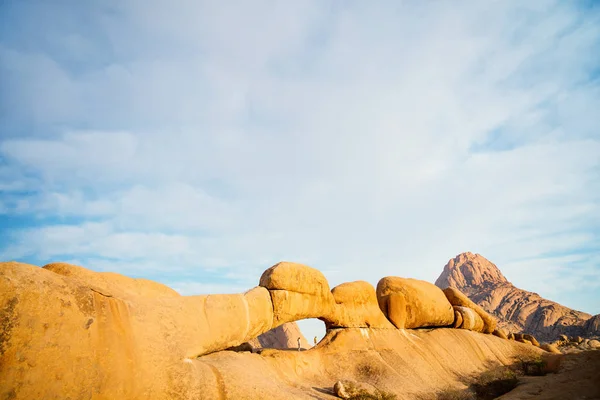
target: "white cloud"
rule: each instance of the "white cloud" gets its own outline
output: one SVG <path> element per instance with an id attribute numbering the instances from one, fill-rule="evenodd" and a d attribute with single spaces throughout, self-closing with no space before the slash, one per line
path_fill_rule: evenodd
<path id="1" fill-rule="evenodd" d="M 188 1 L 176 7 L 163 1 L 128 1 L 95 10 L 96 20 L 77 36 L 56 26 L 49 32 L 54 48 L 29 31 L 42 44 L 34 51 L 5 41 L 0 49 L 2 70 L 11 72 L 10 90 L 0 96 L 9 127 L 35 122 L 35 130 L 28 135 L 8 131 L 0 143 L 1 213 L 31 217 L 36 223 L 25 229 L 14 229 L 2 251 L 3 258 L 72 258 L 99 269 L 138 274 L 142 271 L 221 271 L 223 282 L 217 284 L 168 279 L 183 288 L 240 288 L 240 282 L 255 282 L 263 269 L 284 258 L 322 268 L 333 284 L 361 278 L 375 283 L 382 276 L 393 274 L 435 280 L 446 260 L 464 250 L 479 252 L 507 270 L 515 284 L 538 286 L 541 293 L 553 294 L 567 275 L 572 287 L 600 273 L 596 258 L 570 260 L 559 255 L 594 246 L 600 224 L 600 143 L 599 132 L 600 87 L 591 75 L 599 67 L 600 29 L 598 10 L 577 10 L 573 4 L 554 2 L 507 2 L 456 4 L 395 3 L 334 5 L 322 2 L 275 5 L 267 1 L 236 6 Z M 555 270 L 546 279 L 536 280 L 542 260 Z M 77 54 L 95 54 L 87 66 Z M 590 299 L 595 288 L 586 286 Z M 16 101 L 4 102 L 10 93 Z"/>

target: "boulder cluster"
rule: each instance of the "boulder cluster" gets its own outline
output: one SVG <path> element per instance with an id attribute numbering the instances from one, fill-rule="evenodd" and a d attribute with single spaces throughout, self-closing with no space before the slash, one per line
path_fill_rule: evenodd
<path id="1" fill-rule="evenodd" d="M 241 312 L 238 321 L 243 321 L 249 329 L 239 331 L 235 337 L 237 343 L 218 344 L 225 348 L 239 344 L 248 339 L 248 334 L 257 335 L 285 323 L 310 318 L 317 318 L 323 321 L 328 329 L 341 328 L 407 329 L 439 327 L 451 327 L 485 333 L 494 333 L 497 320 L 459 291 L 453 288 L 443 290 L 428 282 L 409 278 L 387 277 L 380 280 L 376 289 L 370 283 L 363 281 L 343 283 L 330 290 L 328 282 L 324 275 L 316 269 L 300 264 L 288 262 L 281 262 L 266 270 L 260 278 L 259 286 L 244 294 L 247 304 L 243 305 L 243 310 L 250 310 L 245 319 Z M 272 309 L 267 311 L 265 304 L 270 301 Z M 206 348 L 215 349 L 216 345 L 210 345 Z M 255 292 L 255 296 L 247 297 L 251 292 Z M 264 312 L 251 312 L 254 310 L 263 310 Z M 213 340 L 220 341 L 219 337 Z"/>
<path id="2" fill-rule="evenodd" d="M 600 349 L 600 341 L 598 337 L 594 338 L 586 338 L 579 336 L 569 336 L 561 334 L 558 339 L 558 340 L 553 343 L 553 345 L 562 349 L 564 353 L 569 353 L 573 352 L 593 350 Z"/>

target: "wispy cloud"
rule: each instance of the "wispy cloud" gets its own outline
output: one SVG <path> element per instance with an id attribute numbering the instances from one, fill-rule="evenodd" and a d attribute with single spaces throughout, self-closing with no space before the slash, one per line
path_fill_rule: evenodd
<path id="1" fill-rule="evenodd" d="M 5 78 L 0 93 L 0 213 L 23 223 L 2 231 L 1 258 L 45 262 L 58 259 L 73 260 L 88 267 L 159 279 L 186 293 L 210 290 L 225 292 L 256 284 L 262 270 L 283 259 L 307 263 L 325 271 L 332 284 L 355 279 L 376 280 L 390 274 L 434 280 L 447 260 L 463 250 L 477 251 L 497 263 L 516 285 L 567 301 L 571 306 L 593 313 L 600 313 L 598 260 L 600 219 L 600 66 L 600 8 L 583 2 L 466 2 L 458 4 L 419 2 L 353 2 L 243 3 L 182 2 L 177 8 L 167 2 L 130 0 L 117 2 L 79 2 L 50 8 L 45 2 L 11 2 L 1 5 L 0 72 Z"/>

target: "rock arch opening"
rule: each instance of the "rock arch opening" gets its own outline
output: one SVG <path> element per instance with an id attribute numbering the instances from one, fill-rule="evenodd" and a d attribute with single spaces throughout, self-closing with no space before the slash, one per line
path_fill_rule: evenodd
<path id="1" fill-rule="evenodd" d="M 308 319 L 303 319 L 296 322 L 299 328 L 300 332 L 306 340 L 307 344 L 306 349 L 311 348 L 317 344 L 322 340 L 326 333 L 326 324 L 322 320 L 314 318 Z M 303 348 L 306 346 L 302 346 Z"/>

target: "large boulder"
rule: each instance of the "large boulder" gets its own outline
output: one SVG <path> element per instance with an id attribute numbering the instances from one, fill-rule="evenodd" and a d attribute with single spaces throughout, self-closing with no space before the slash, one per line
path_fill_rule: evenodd
<path id="1" fill-rule="evenodd" d="M 558 341 L 559 340 L 562 344 L 564 344 L 569 342 L 569 338 L 565 334 L 561 334 L 560 333 Z"/>
<path id="2" fill-rule="evenodd" d="M 544 350 L 551 353 L 558 354 L 562 354 L 557 345 L 553 343 L 542 343 L 539 347 Z"/>
<path id="3" fill-rule="evenodd" d="M 484 323 L 483 333 L 492 333 L 496 329 L 497 323 L 496 319 L 485 311 L 484 309 L 472 301 L 465 295 L 457 289 L 452 287 L 449 287 L 445 289 L 444 288 L 443 292 L 447 298 L 450 303 L 454 306 L 458 306 L 467 307 L 472 309 L 480 316 Z"/>
<path id="4" fill-rule="evenodd" d="M 455 313 L 454 322 L 452 326 L 454 328 L 460 328 L 463 323 L 463 320 L 461 312 L 458 310 L 454 309 L 454 315 Z"/>
<path id="5" fill-rule="evenodd" d="M 480 316 L 472 309 L 468 307 L 458 306 L 453 306 L 454 310 L 461 315 L 462 323 L 458 328 L 479 332 L 483 331 L 484 323 Z"/>
<path id="6" fill-rule="evenodd" d="M 428 282 L 409 278 L 391 277 L 385 277 L 378 282 L 377 289 L 377 300 L 382 311 L 395 326 L 400 329 L 405 329 L 427 327 L 439 327 L 452 325 L 454 321 L 454 312 L 451 305 L 439 288 Z"/>
<path id="7" fill-rule="evenodd" d="M 300 264 L 288 262 L 281 262 L 264 271 L 260 279 L 259 285 L 269 290 L 273 306 L 273 328 L 284 323 L 310 318 L 327 318 L 332 316 L 335 302 L 329 288 L 329 285 L 324 275 L 319 271 L 313 268 Z"/>
<path id="8" fill-rule="evenodd" d="M 503 329 L 498 328 L 492 332 L 493 335 L 501 338 L 504 339 L 508 340 L 508 337 L 506 333 Z"/>
<path id="9" fill-rule="evenodd" d="M 264 271 L 260 278 L 259 285 L 270 290 L 286 290 L 326 298 L 331 296 L 330 289 L 328 282 L 324 275 L 318 270 L 302 264 L 290 262 L 280 262 Z"/>
<path id="10" fill-rule="evenodd" d="M 363 281 L 357 281 L 340 284 L 331 290 L 335 302 L 333 314 L 324 320 L 328 327 L 360 328 L 382 328 L 395 329 L 394 325 L 388 320 L 379 307 L 377 300 L 377 295 L 375 289 L 370 283 Z"/>
<path id="11" fill-rule="evenodd" d="M 523 339 L 530 341 L 534 346 L 539 347 L 540 347 L 540 343 L 538 341 L 533 335 L 528 334 L 524 334 L 522 335 Z"/>

